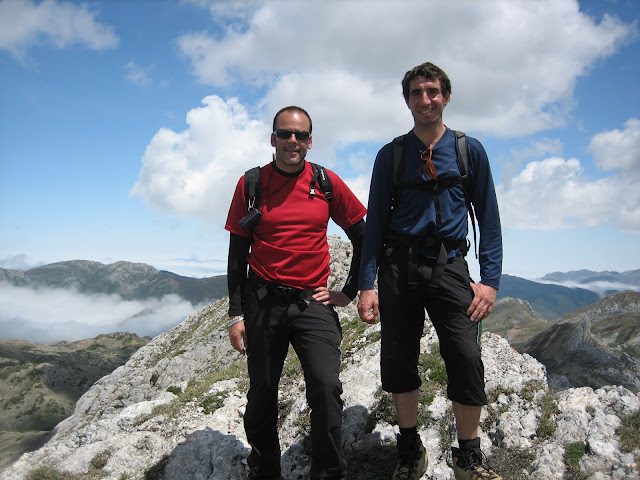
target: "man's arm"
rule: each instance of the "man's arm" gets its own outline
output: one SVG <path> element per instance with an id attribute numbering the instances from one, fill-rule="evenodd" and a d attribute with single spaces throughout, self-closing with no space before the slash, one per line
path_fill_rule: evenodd
<path id="1" fill-rule="evenodd" d="M 231 319 L 229 325 L 229 333 L 230 341 L 234 349 L 244 354 L 247 343 L 244 319 L 240 320 L 243 310 L 243 303 L 244 288 L 247 277 L 247 259 L 251 242 L 251 237 L 243 237 L 230 232 L 229 253 L 228 258 L 227 277 L 229 296 L 229 315 Z"/>
<path id="2" fill-rule="evenodd" d="M 239 315 L 243 313 L 243 302 L 244 288 L 247 277 L 247 259 L 249 252 L 251 241 L 251 237 L 243 237 L 230 232 L 229 252 L 228 256 L 227 277 L 229 296 L 229 315 L 230 317 Z"/>
<path id="3" fill-rule="evenodd" d="M 325 304 L 331 304 L 343 307 L 347 305 L 356 297 L 358 290 L 358 283 L 363 237 L 364 239 L 365 221 L 361 220 L 344 231 L 351 241 L 353 253 L 349 272 L 345 284 L 340 292 L 328 290 L 326 287 L 320 287 L 315 290 L 313 297 L 316 301 L 322 302 Z"/>
<path id="4" fill-rule="evenodd" d="M 474 294 L 474 298 L 467 311 L 471 321 L 476 322 L 484 319 L 491 313 L 496 299 L 500 281 L 503 255 L 501 225 L 495 188 L 487 155 L 481 144 L 475 139 L 470 140 L 472 156 L 473 173 L 472 178 L 474 182 L 472 201 L 474 205 L 480 233 L 479 258 L 481 279 L 480 283 L 471 283 Z"/>

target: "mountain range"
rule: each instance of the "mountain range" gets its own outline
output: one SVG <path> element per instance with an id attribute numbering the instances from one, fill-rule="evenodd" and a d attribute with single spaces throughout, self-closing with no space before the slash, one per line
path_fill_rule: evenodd
<path id="1" fill-rule="evenodd" d="M 160 298 L 168 294 L 176 294 L 195 305 L 221 298 L 227 295 L 226 276 L 223 275 L 197 279 L 178 275 L 170 272 L 158 270 L 149 265 L 121 261 L 106 265 L 98 262 L 83 260 L 72 260 L 40 266 L 25 271 L 0 268 L 0 280 L 19 287 L 40 288 L 74 289 L 83 294 L 117 294 L 124 300 L 135 300 L 151 298 Z"/>
<path id="2" fill-rule="evenodd" d="M 0 475 L 3 480 L 18 480 L 43 478 L 130 480 L 138 479 L 173 480 L 239 480 L 245 477 L 249 449 L 242 423 L 247 391 L 246 359 L 231 348 L 226 333 L 228 298 L 223 298 L 196 312 L 179 325 L 159 335 L 136 351 L 125 364 L 97 381 L 78 401 L 73 414 L 57 425 L 50 440 L 43 447 L 22 456 Z M 549 388 L 546 367 L 532 356 L 516 352 L 504 337 L 488 332 L 482 336 L 482 351 L 489 405 L 482 411 L 480 437 L 491 464 L 506 479 L 554 480 L 560 478 L 637 479 L 640 442 L 636 425 L 640 418 L 640 396 L 623 386 Z M 344 387 L 343 445 L 349 466 L 349 480 L 380 480 L 390 478 L 395 463 L 395 423 L 390 396 L 381 390 L 379 380 L 380 324 L 368 325 L 358 320 L 355 303 L 338 310 L 343 331 L 341 379 Z M 429 454 L 428 479 L 449 480 L 452 476 L 448 447 L 455 442 L 451 405 L 446 396 L 446 384 L 435 331 L 428 321 L 421 341 L 420 374 L 423 381 L 418 422 L 419 433 Z M 294 354 L 288 356 L 281 381 L 279 429 L 284 476 L 289 480 L 309 477 L 309 415 L 301 369 Z M 605 315 L 635 314 L 637 296 L 621 293 L 585 308 L 572 317 L 550 324 L 550 328 L 564 323 L 577 326 Z M 350 252 L 344 245 L 333 242 L 330 284 L 339 284 L 348 272 Z M 531 307 L 524 299 L 503 300 L 504 304 L 523 322 L 531 315 Z M 576 341 L 571 354 L 581 356 L 584 349 L 599 347 Z M 612 333 L 592 328 L 603 341 L 610 343 Z"/>
<path id="3" fill-rule="evenodd" d="M 48 346 L 10 341 L 0 342 L 0 399 L 3 410 L 0 414 L 0 469 L 15 459 L 15 451 L 30 451 L 55 434 L 42 455 L 26 457 L 27 463 L 47 457 L 60 467 L 55 458 L 74 458 L 70 470 L 80 471 L 88 465 L 82 458 L 92 455 L 89 465 L 95 463 L 99 447 L 89 439 L 90 450 L 83 450 L 84 438 L 106 438 L 115 433 L 106 426 L 110 417 L 122 428 L 129 422 L 122 417 L 129 406 L 147 413 L 146 401 L 169 414 L 161 405 L 170 404 L 188 393 L 199 408 L 178 412 L 171 406 L 171 415 L 201 416 L 202 411 L 217 410 L 203 405 L 218 404 L 215 393 L 193 392 L 194 384 L 228 376 L 229 361 L 233 359 L 223 327 L 227 278 L 188 279 L 144 265 L 119 262 L 109 265 L 83 261 L 68 261 L 23 271 L 0 269 L 0 281 L 30 288 L 74 288 L 81 292 L 117 294 L 130 299 L 181 293 L 199 303 L 212 299 L 213 304 L 157 338 L 153 350 L 144 351 L 150 339 L 118 334 L 85 341 Z M 544 383 L 571 396 L 576 388 L 590 388 L 592 392 L 615 385 L 622 397 L 626 388 L 637 395 L 640 390 L 640 292 L 621 292 L 603 298 L 587 289 L 545 284 L 505 275 L 495 307 L 485 326 L 490 344 L 483 347 L 502 352 L 501 337 L 525 357 L 509 357 L 508 370 L 530 357 L 542 362 L 545 373 Z M 199 462 L 193 449 L 207 438 L 207 434 L 191 438 L 191 450 L 181 450 L 183 458 L 176 464 L 177 446 L 167 446 L 167 456 L 159 458 L 154 446 L 148 454 L 157 460 L 131 477 L 109 463 L 134 448 L 124 440 L 108 449 L 103 469 L 119 473 L 108 478 L 146 478 L 187 479 L 190 467 L 181 462 Z M 346 364 L 379 336 L 375 331 L 364 331 L 352 304 L 341 311 L 345 340 L 344 353 Z M 332 254 L 332 283 L 338 283 L 347 275 L 350 256 L 349 245 L 336 238 L 330 238 Z M 596 272 L 572 272 L 563 280 L 557 272 L 545 281 L 578 283 L 578 276 L 590 285 L 591 279 L 604 277 Z M 165 419 L 170 425 L 159 427 L 165 436 L 194 428 L 182 424 L 185 419 L 173 416 Z M 633 284 L 635 272 L 606 272 L 607 282 Z M 294 436 L 290 441 L 292 463 L 299 461 L 300 452 L 294 448 L 297 441 Z M 243 449 L 232 453 L 229 468 L 246 456 Z M 126 362 L 133 378 L 125 378 L 129 373 L 108 373 Z M 230 394 L 234 398 L 244 395 L 240 374 L 239 392 Z M 97 358 L 104 358 L 103 370 L 95 370 Z M 494 445 L 504 425 L 491 433 Z M 296 415 L 304 414 L 303 398 L 291 402 L 302 402 Z M 13 471 L 28 472 L 23 461 Z M 519 380 L 510 379 L 505 385 L 524 381 L 520 370 Z M 440 478 L 435 471 L 444 459 L 438 457 L 433 478 Z M 24 478 L 11 473 L 0 477 L 10 479 Z M 237 478 L 213 474 L 202 478 Z M 138 438 L 136 427 L 125 435 Z M 79 398 L 75 412 L 70 418 L 71 406 Z M 50 427 L 67 417 L 52 433 Z M 176 476 L 166 474 L 180 469 L 185 471 Z M 154 418 L 152 407 L 144 418 Z M 373 411 L 380 407 L 363 402 Z M 293 379 L 287 381 L 299 385 L 301 378 Z M 560 478 L 540 474 L 535 478 Z M 526 410 L 516 415 L 526 418 Z M 545 456 L 538 452 L 538 462 Z M 535 395 L 545 395 L 543 389 Z M 78 478 L 90 478 L 80 473 Z"/>
<path id="4" fill-rule="evenodd" d="M 122 261 L 107 265 L 97 262 L 82 260 L 72 260 L 45 265 L 26 270 L 13 270 L 0 268 L 0 286 L 3 281 L 14 286 L 33 288 L 43 288 L 74 289 L 83 294 L 117 294 L 124 300 L 159 298 L 169 294 L 175 294 L 195 305 L 222 298 L 227 295 L 226 275 L 201 278 L 190 278 L 159 270 L 149 265 Z M 624 272 L 596 272 L 583 270 L 563 274 L 558 272 L 543 276 L 542 281 L 582 283 L 585 288 L 580 288 L 537 282 L 503 273 L 498 298 L 518 298 L 527 301 L 537 314 L 550 321 L 597 301 L 602 296 L 587 287 L 598 279 L 609 283 L 640 288 L 640 270 Z"/>

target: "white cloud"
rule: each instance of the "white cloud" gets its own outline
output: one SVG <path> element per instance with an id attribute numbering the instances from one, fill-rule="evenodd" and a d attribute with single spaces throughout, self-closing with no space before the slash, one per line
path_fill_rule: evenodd
<path id="1" fill-rule="evenodd" d="M 341 175 L 345 159 L 335 157 L 338 151 L 366 144 L 376 149 L 412 126 L 411 116 L 402 99 L 400 81 L 406 69 L 428 59 L 443 67 L 451 76 L 454 90 L 445 121 L 463 130 L 505 136 L 528 135 L 563 124 L 574 102 L 572 95 L 577 78 L 587 73 L 594 63 L 610 55 L 633 34 L 635 27 L 607 16 L 596 20 L 581 13 L 575 1 L 550 2 L 493 0 L 485 2 L 366 2 L 353 1 L 335 2 L 214 2 L 191 0 L 195 4 L 211 8 L 213 22 L 225 27 L 214 33 L 203 32 L 181 36 L 177 45 L 192 63 L 194 74 L 206 85 L 251 89 L 253 109 L 235 99 L 225 100 L 215 95 L 204 98 L 202 107 L 192 109 L 187 116 L 188 127 L 184 132 L 160 129 L 147 148 L 138 182 L 130 193 L 154 208 L 177 215 L 187 215 L 223 225 L 236 180 L 248 167 L 269 162 L 271 150 L 268 140 L 273 113 L 284 105 L 297 104 L 309 110 L 314 122 L 314 142 L 307 159 L 325 165 Z M 506 227 L 553 229 L 611 221 L 630 229 L 639 229 L 640 220 L 634 197 L 621 194 L 621 175 L 593 182 L 583 175 L 581 161 L 555 156 L 541 162 L 530 163 L 520 174 L 522 155 L 507 165 L 500 193 Z M 372 158 L 368 162 L 349 162 L 356 177 L 344 179 L 365 203 Z M 560 154 L 562 144 L 546 138 L 521 155 Z M 536 212 L 527 214 L 532 204 Z M 607 208 L 617 212 L 612 218 Z"/>
<path id="2" fill-rule="evenodd" d="M 271 157 L 269 134 L 271 127 L 250 118 L 245 108 L 234 99 L 226 102 L 216 96 L 210 96 L 203 99 L 204 106 L 189 111 L 186 120 L 189 128 L 182 132 L 175 132 L 169 129 L 161 129 L 150 142 L 142 159 L 143 166 L 138 181 L 131 191 L 131 196 L 140 196 L 145 203 L 158 210 L 207 220 L 217 224 L 224 224 L 232 195 L 239 177 L 250 167 L 267 163 Z"/>
<path id="3" fill-rule="evenodd" d="M 619 170 L 623 173 L 637 178 L 640 173 L 640 119 L 632 118 L 626 122 L 623 130 L 618 129 L 602 132 L 594 136 L 589 144 L 588 151 L 594 156 L 596 164 L 604 170 Z"/>
<path id="4" fill-rule="evenodd" d="M 151 78 L 150 74 L 152 67 L 143 67 L 139 65 L 132 59 L 125 65 L 126 77 L 127 80 L 135 85 L 140 86 L 145 86 L 151 83 Z"/>
<path id="5" fill-rule="evenodd" d="M 135 333 L 140 336 L 154 336 L 171 328 L 205 305 L 194 306 L 176 295 L 167 295 L 160 299 L 149 299 L 142 301 L 125 301 L 117 295 L 85 295 L 72 290 L 54 289 L 33 289 L 0 283 L 0 339 L 16 339 L 49 344 L 61 341 L 75 341 L 96 336 L 101 333 L 124 332 Z"/>
<path id="6" fill-rule="evenodd" d="M 15 270 L 26 270 L 43 264 L 45 262 L 39 261 L 35 261 L 31 259 L 28 255 L 24 254 L 16 254 L 14 255 L 9 255 L 3 258 L 0 258 L 0 268 L 10 269 Z"/>
<path id="7" fill-rule="evenodd" d="M 589 148 L 596 158 L 596 162 L 603 168 L 613 171 L 611 176 L 594 181 L 584 174 L 581 162 L 576 158 L 567 159 L 551 157 L 544 160 L 531 162 L 514 178 L 497 187 L 503 226 L 521 229 L 553 230 L 578 226 L 599 226 L 610 222 L 623 230 L 640 233 L 640 192 L 637 187 L 638 170 L 640 161 L 638 155 L 640 122 L 633 118 L 625 123 L 626 129 L 599 133 L 593 137 Z"/>
<path id="8" fill-rule="evenodd" d="M 572 94 L 577 78 L 585 74 L 596 61 L 610 55 L 630 37 L 635 27 L 608 16 L 596 21 L 580 12 L 576 1 L 557 2 L 494 0 L 479 2 L 419 2 L 414 1 L 376 2 L 349 1 L 333 2 L 261 2 L 258 9 L 255 2 L 209 3 L 215 22 L 227 17 L 236 21 L 216 36 L 203 32 L 185 35 L 179 39 L 179 48 L 192 62 L 194 74 L 204 83 L 220 87 L 239 82 L 252 83 L 276 91 L 285 84 L 288 88 L 307 92 L 309 112 L 332 108 L 334 118 L 340 117 L 344 125 L 361 126 L 360 118 L 365 112 L 372 113 L 367 124 L 394 123 L 397 110 L 389 105 L 402 104 L 400 81 L 404 71 L 428 59 L 441 66 L 452 78 L 453 92 L 447 118 L 466 131 L 481 131 L 503 136 L 526 135 L 563 124 L 573 103 Z M 331 93 L 330 97 L 310 96 L 324 75 L 324 90 Z M 346 108 L 354 96 L 366 96 L 366 102 L 357 102 L 358 108 Z"/>
<path id="9" fill-rule="evenodd" d="M 117 46 L 119 41 L 112 27 L 101 24 L 96 19 L 96 13 L 89 10 L 88 5 L 78 5 L 68 2 L 60 2 L 53 0 L 45 0 L 39 3 L 29 0 L 1 0 L 0 5 L 0 49 L 7 50 L 20 59 L 24 57 L 29 48 L 36 44 L 45 43 L 51 44 L 58 48 L 62 48 L 77 44 L 82 44 L 92 49 L 100 50 Z"/>
<path id="10" fill-rule="evenodd" d="M 240 176 L 250 167 L 267 164 L 271 159 L 273 149 L 270 144 L 272 118 L 260 120 L 251 117 L 246 109 L 235 98 L 226 102 L 217 96 L 210 96 L 203 99 L 204 106 L 193 109 L 187 114 L 188 128 L 181 132 L 165 129 L 160 130 L 150 142 L 142 159 L 143 166 L 137 182 L 130 192 L 130 196 L 139 196 L 148 205 L 155 209 L 179 216 L 185 215 L 219 225 L 224 225 L 233 193 Z M 324 165 L 331 169 L 336 166 L 332 144 L 326 140 L 339 127 L 328 121 L 316 123 L 317 116 L 313 115 L 313 148 L 308 151 L 307 159 Z M 365 178 L 342 178 L 354 191 L 363 203 L 367 201 L 369 176 Z M 288 102 L 276 93 L 264 101 L 275 106 L 271 108 L 275 113 L 283 104 L 300 103 L 295 101 Z M 339 140 L 347 138 L 355 132 L 355 127 L 336 135 Z M 330 111 L 320 111 L 318 117 L 331 115 Z M 281 98 L 281 103 L 276 103 L 275 98 Z"/>

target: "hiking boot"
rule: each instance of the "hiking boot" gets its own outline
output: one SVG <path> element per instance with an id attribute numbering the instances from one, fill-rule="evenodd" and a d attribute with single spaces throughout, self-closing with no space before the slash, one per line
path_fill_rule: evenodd
<path id="1" fill-rule="evenodd" d="M 398 443 L 398 464 L 391 480 L 417 480 L 423 477 L 427 469 L 428 461 L 427 452 L 420 439 L 419 435 L 417 435 L 413 447 L 409 449 L 401 449 L 399 440 Z"/>
<path id="2" fill-rule="evenodd" d="M 486 465 L 486 458 L 482 452 L 473 450 L 469 451 L 463 451 L 455 447 L 451 447 L 454 472 L 456 480 L 502 480 L 502 477 L 498 475 Z"/>

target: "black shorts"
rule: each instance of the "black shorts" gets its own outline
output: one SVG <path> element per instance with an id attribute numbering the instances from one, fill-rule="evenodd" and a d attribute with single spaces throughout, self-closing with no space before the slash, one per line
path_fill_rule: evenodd
<path id="1" fill-rule="evenodd" d="M 438 288 L 427 286 L 435 261 L 421 257 L 418 266 L 418 288 L 408 289 L 408 248 L 397 247 L 390 256 L 384 256 L 379 271 L 379 287 L 381 330 L 381 377 L 383 390 L 394 393 L 406 393 L 417 389 L 422 385 L 417 366 L 426 311 L 436 330 L 448 377 L 447 395 L 450 400 L 466 405 L 479 406 L 488 404 L 484 388 L 484 367 L 481 357 L 480 336 L 483 324 L 471 322 L 466 312 L 473 298 L 467 263 L 462 255 L 448 261 Z"/>

